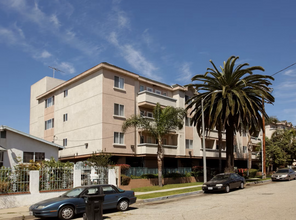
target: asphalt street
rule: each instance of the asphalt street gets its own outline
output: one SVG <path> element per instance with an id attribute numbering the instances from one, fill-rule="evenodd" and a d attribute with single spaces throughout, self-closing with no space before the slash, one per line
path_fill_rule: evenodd
<path id="1" fill-rule="evenodd" d="M 163 201 L 133 206 L 134 208 L 128 211 L 122 213 L 118 212 L 104 214 L 104 219 L 121 220 L 153 220 L 161 220 L 200 219 L 205 220 L 212 219 L 227 220 L 238 219 L 263 220 L 265 219 L 274 220 L 296 219 L 295 197 L 296 185 L 296 181 L 287 181 L 283 182 L 271 182 L 263 184 L 249 186 L 242 190 L 234 190 L 227 194 L 223 193 L 205 194 L 202 193 L 184 198 L 180 198 L 168 201 Z"/>

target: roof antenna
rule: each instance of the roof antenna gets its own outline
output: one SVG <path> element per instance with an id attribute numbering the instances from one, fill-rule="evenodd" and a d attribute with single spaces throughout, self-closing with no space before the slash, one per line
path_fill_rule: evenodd
<path id="1" fill-rule="evenodd" d="M 49 68 L 53 69 L 53 78 L 55 78 L 55 71 L 58 71 L 64 73 L 64 72 L 54 67 L 48 66 Z"/>

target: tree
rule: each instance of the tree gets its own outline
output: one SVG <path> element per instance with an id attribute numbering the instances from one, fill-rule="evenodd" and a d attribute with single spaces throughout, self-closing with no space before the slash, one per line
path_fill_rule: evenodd
<path id="1" fill-rule="evenodd" d="M 292 165 L 293 162 L 296 158 L 296 129 L 292 128 L 288 130 L 283 130 L 277 129 L 272 135 L 270 139 L 266 138 L 266 166 L 281 166 Z"/>
<path id="2" fill-rule="evenodd" d="M 162 167 L 164 154 L 163 153 L 163 144 L 162 140 L 164 136 L 177 129 L 181 129 L 183 126 L 183 120 L 186 114 L 185 110 L 181 108 L 176 108 L 169 106 L 162 108 L 158 102 L 153 111 L 153 118 L 146 118 L 139 115 L 134 115 L 129 118 L 123 123 L 122 128 L 123 133 L 130 127 L 136 127 L 143 130 L 147 132 L 154 137 L 157 141 L 157 152 L 158 174 L 158 178 L 159 186 L 162 186 Z"/>
<path id="3" fill-rule="evenodd" d="M 235 62 L 240 57 L 231 56 L 224 64 L 220 72 L 210 59 L 213 68 L 208 68 L 206 73 L 201 75 L 195 75 L 192 79 L 192 83 L 187 86 L 201 92 L 189 99 L 187 108 L 193 116 L 191 122 L 197 129 L 201 135 L 202 116 L 201 101 L 204 100 L 205 129 L 208 131 L 217 127 L 217 123 L 220 119 L 226 131 L 226 171 L 233 171 L 234 167 L 234 153 L 233 141 L 235 132 L 245 130 L 251 133 L 255 132 L 258 128 L 262 128 L 262 120 L 261 113 L 265 118 L 269 118 L 263 106 L 263 102 L 273 103 L 275 98 L 271 95 L 269 85 L 271 85 L 270 80 L 274 80 L 273 77 L 267 75 L 253 74 L 255 70 L 265 71 L 261 66 L 257 66 L 245 68 L 249 63 L 240 64 L 235 68 Z"/>

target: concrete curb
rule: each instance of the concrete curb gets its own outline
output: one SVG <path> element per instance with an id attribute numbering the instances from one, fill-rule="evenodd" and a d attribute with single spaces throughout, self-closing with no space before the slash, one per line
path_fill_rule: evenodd
<path id="1" fill-rule="evenodd" d="M 271 182 L 271 180 L 260 180 L 262 181 L 258 181 L 250 182 L 246 183 L 246 185 L 250 185 L 262 183 Z"/>

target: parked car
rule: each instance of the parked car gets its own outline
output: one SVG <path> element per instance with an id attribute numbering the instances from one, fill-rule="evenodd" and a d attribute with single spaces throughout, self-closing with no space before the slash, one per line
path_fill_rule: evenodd
<path id="1" fill-rule="evenodd" d="M 105 195 L 103 205 L 103 210 L 116 208 L 121 211 L 124 211 L 128 209 L 130 205 L 136 202 L 136 198 L 133 191 L 125 191 L 117 187 L 112 185 L 107 184 L 105 185 L 98 185 L 82 186 L 74 188 L 58 197 L 53 198 L 42 201 L 32 205 L 29 209 L 31 215 L 33 215 L 36 217 L 57 217 L 62 220 L 71 219 L 76 214 L 84 213 L 86 207 L 84 195 L 95 195 L 103 191 Z"/>
<path id="2" fill-rule="evenodd" d="M 280 169 L 273 174 L 272 175 L 271 177 L 272 181 L 281 180 L 287 180 L 296 179 L 296 174 L 293 169 L 287 168 L 282 168 L 284 169 Z"/>
<path id="3" fill-rule="evenodd" d="M 245 182 L 245 178 L 235 173 L 222 173 L 215 176 L 209 181 L 203 184 L 202 186 L 202 190 L 206 193 L 212 191 L 223 191 L 227 193 L 232 189 L 236 188 L 240 188 L 243 189 L 244 187 Z"/>

